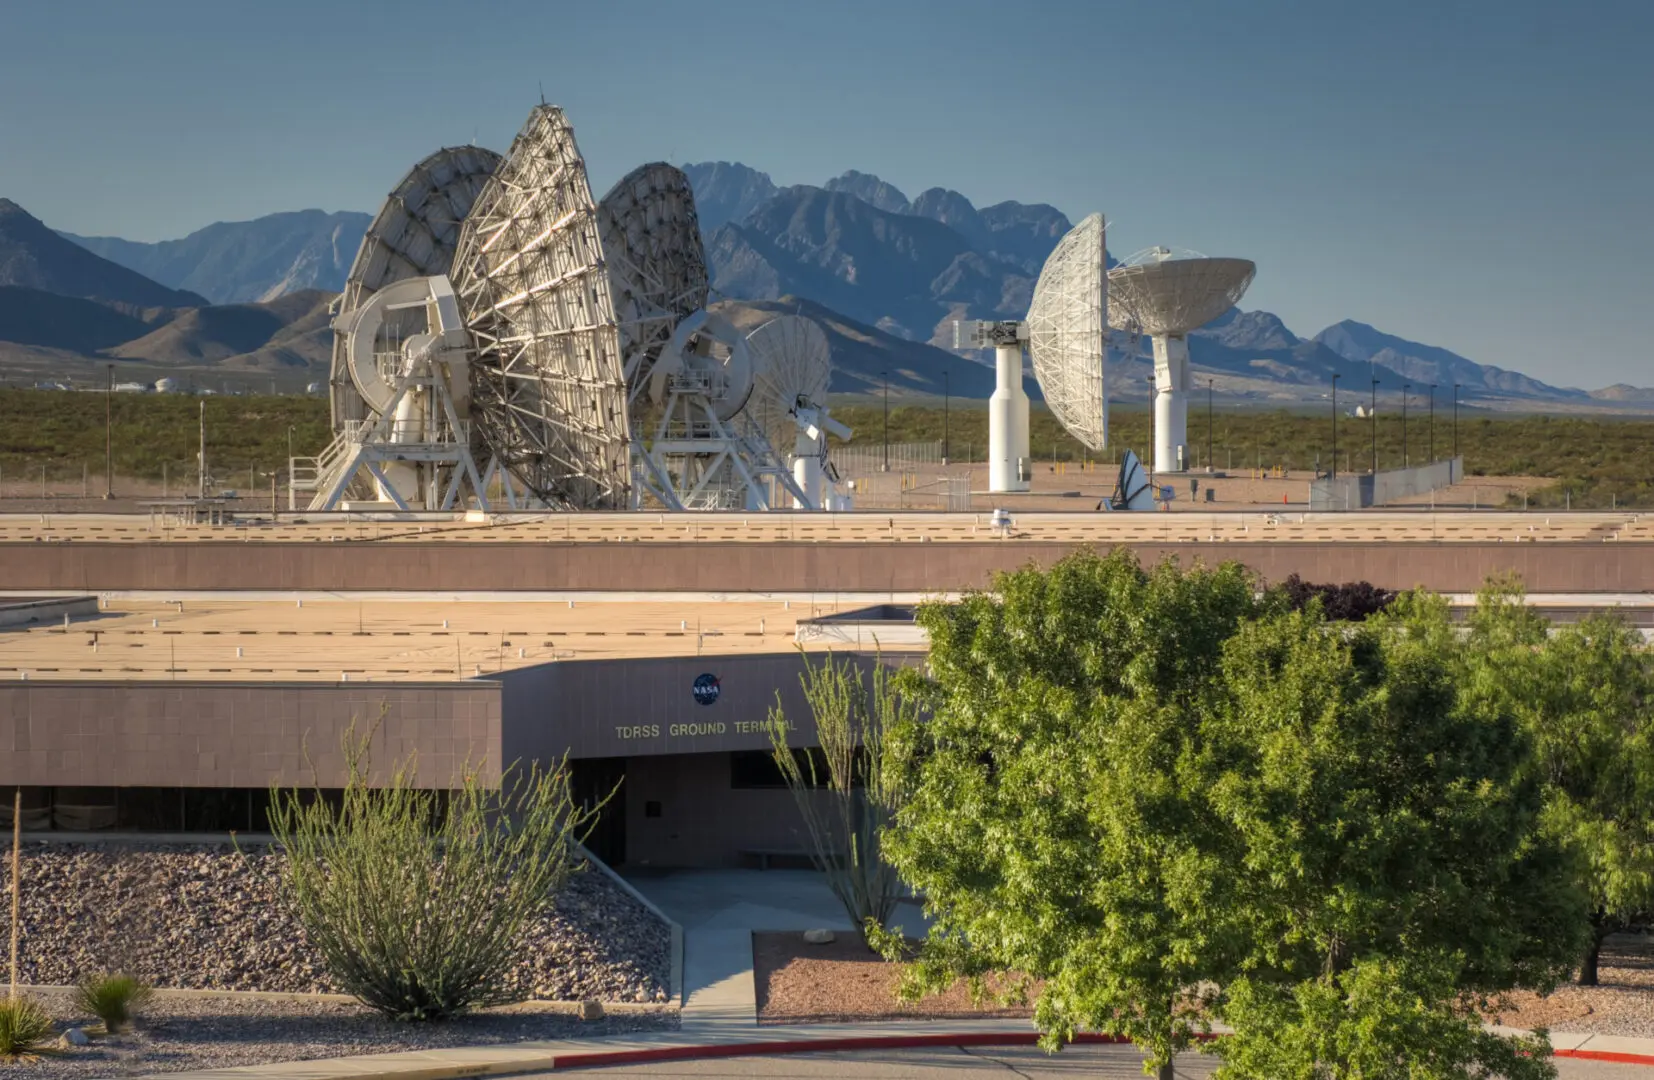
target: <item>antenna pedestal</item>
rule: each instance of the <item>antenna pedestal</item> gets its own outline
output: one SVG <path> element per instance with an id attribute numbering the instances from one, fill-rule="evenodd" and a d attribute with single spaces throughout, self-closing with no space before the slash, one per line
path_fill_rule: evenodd
<path id="1" fill-rule="evenodd" d="M 1154 472 L 1159 473 L 1182 472 L 1188 470 L 1187 449 L 1187 413 L 1189 381 L 1188 370 L 1189 365 L 1187 340 L 1183 334 L 1152 336 L 1156 391 L 1154 413 L 1155 440 L 1154 455 Z"/>
<path id="2" fill-rule="evenodd" d="M 1029 458 L 1029 401 L 1023 387 L 1021 342 L 996 344 L 996 388 L 989 401 L 989 492 L 1027 492 L 1030 486 L 1026 471 Z"/>

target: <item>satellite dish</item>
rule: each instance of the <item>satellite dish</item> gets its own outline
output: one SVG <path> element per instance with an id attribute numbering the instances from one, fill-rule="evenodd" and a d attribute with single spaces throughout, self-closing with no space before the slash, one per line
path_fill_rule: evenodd
<path id="1" fill-rule="evenodd" d="M 385 200 L 362 239 L 338 303 L 338 311 L 347 312 L 361 307 L 374 293 L 397 280 L 448 273 L 461 227 L 477 196 L 501 161 L 499 155 L 482 147 L 466 146 L 440 149 L 414 166 Z M 336 335 L 330 381 L 332 417 L 336 431 L 346 422 L 366 419 L 367 410 L 348 368 L 341 338 Z"/>
<path id="2" fill-rule="evenodd" d="M 720 422 L 731 420 L 746 406 L 754 387 L 754 364 L 744 336 L 726 317 L 702 310 L 681 321 L 661 351 L 650 377 L 651 399 L 671 412 L 678 397 L 692 397 L 702 400 Z"/>
<path id="3" fill-rule="evenodd" d="M 1040 271 L 1026 321 L 1028 349 L 1036 376 L 1050 410 L 1074 437 L 1093 450 L 1102 450 L 1107 444 L 1107 401 L 1105 385 L 1105 339 L 1108 310 L 1104 216 L 1094 213 L 1080 222 L 1062 238 Z"/>
<path id="4" fill-rule="evenodd" d="M 767 321 L 749 334 L 747 340 L 758 373 L 755 394 L 746 411 L 774 448 L 792 445 L 792 477 L 798 491 L 793 498 L 795 509 L 837 509 L 841 501 L 831 487 L 838 478 L 828 461 L 828 434 L 848 441 L 852 431 L 829 416 L 826 402 L 831 376 L 830 344 L 816 321 L 797 315 L 783 315 Z"/>
<path id="5" fill-rule="evenodd" d="M 704 252 L 691 186 L 685 173 L 671 165 L 657 162 L 637 167 L 615 184 L 597 206 L 598 222 L 618 328 L 629 401 L 635 404 L 649 383 L 650 371 L 679 322 L 706 306 L 709 291 Z"/>
<path id="6" fill-rule="evenodd" d="M 1152 511 L 1154 506 L 1153 488 L 1141 462 L 1133 451 L 1127 450 L 1122 456 L 1117 482 L 1112 494 L 1097 505 L 1099 510 L 1136 511 Z"/>
<path id="7" fill-rule="evenodd" d="M 630 508 L 632 495 L 627 397 L 619 333 L 594 202 L 573 132 L 560 108 L 540 104 L 532 112 L 501 165 L 479 195 L 462 229 L 452 275 L 474 348 L 471 391 L 473 432 L 496 464 L 515 476 L 534 497 L 554 507 L 594 510 Z"/>
<path id="8" fill-rule="evenodd" d="M 1108 274 L 1110 325 L 1132 333 L 1151 335 L 1154 363 L 1154 467 L 1156 474 L 1187 470 L 1187 396 L 1190 388 L 1187 334 L 1223 314 L 1239 301 L 1255 276 L 1256 264 L 1244 259 L 1207 257 L 1194 252 L 1157 247 L 1138 252 Z"/>
<path id="9" fill-rule="evenodd" d="M 747 413 L 777 449 L 790 446 L 796 437 L 796 411 L 802 403 L 807 409 L 825 405 L 832 372 L 829 341 L 821 328 L 814 320 L 799 315 L 782 315 L 765 322 L 747 335 L 747 343 L 755 364 L 756 384 L 753 398 L 747 407 Z"/>

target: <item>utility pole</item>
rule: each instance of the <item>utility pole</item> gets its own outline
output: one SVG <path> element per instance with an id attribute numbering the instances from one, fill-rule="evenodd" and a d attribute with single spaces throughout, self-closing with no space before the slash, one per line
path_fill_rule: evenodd
<path id="1" fill-rule="evenodd" d="M 109 500 L 113 498 L 112 482 L 112 393 L 114 364 L 110 362 L 107 366 L 106 397 L 106 490 L 104 494 L 104 499 Z"/>
<path id="2" fill-rule="evenodd" d="M 881 371 L 881 378 L 883 385 L 883 472 L 889 472 L 889 443 L 888 420 L 889 416 L 888 399 L 888 371 Z"/>
<path id="3" fill-rule="evenodd" d="M 950 455 L 949 420 L 949 406 L 950 398 L 949 371 L 945 368 L 943 373 L 944 381 L 944 442 L 941 462 L 945 465 L 949 463 Z"/>
<path id="4" fill-rule="evenodd" d="M 1336 480 L 1337 474 L 1336 464 L 1338 448 L 1337 441 L 1337 426 L 1338 414 L 1336 393 L 1337 389 L 1337 382 L 1342 376 L 1338 373 L 1333 373 L 1331 377 L 1332 425 L 1332 457 L 1330 471 L 1331 478 Z"/>
<path id="5" fill-rule="evenodd" d="M 1373 377 L 1371 381 L 1372 385 L 1372 394 L 1370 410 L 1370 415 L 1372 438 L 1372 466 L 1371 471 L 1375 478 L 1378 470 L 1377 427 L 1376 394 L 1378 383 L 1377 377 Z"/>
<path id="6" fill-rule="evenodd" d="M 206 465 L 205 442 L 205 399 L 199 402 L 199 439 L 198 462 L 198 500 L 206 498 Z"/>
<path id="7" fill-rule="evenodd" d="M 1438 384 L 1429 384 L 1429 406 L 1427 430 L 1428 436 L 1429 459 L 1432 464 L 1436 461 L 1434 454 L 1433 429 L 1433 413 L 1434 391 Z"/>
<path id="8" fill-rule="evenodd" d="M 1404 391 L 1402 405 L 1402 422 L 1403 426 L 1402 437 L 1402 444 L 1404 463 L 1404 469 L 1409 467 L 1409 461 L 1407 445 L 1407 419 L 1408 399 L 1410 395 L 1410 383 L 1404 383 Z"/>

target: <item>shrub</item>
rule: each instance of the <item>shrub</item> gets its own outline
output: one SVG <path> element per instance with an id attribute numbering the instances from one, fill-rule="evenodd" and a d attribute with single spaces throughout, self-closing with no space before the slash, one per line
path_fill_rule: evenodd
<path id="1" fill-rule="evenodd" d="M 1291 606 L 1296 610 L 1302 610 L 1314 599 L 1321 600 L 1324 616 L 1331 621 L 1359 622 L 1385 610 L 1397 596 L 1395 592 L 1377 587 L 1366 581 L 1337 584 L 1316 584 L 1305 582 L 1295 572 L 1281 584 Z"/>
<path id="2" fill-rule="evenodd" d="M 130 1023 L 136 1010 L 142 1008 L 153 996 L 152 987 L 130 976 L 118 974 L 105 974 L 87 978 L 77 985 L 74 998 L 77 1007 L 99 1018 L 108 1032 L 115 1033 L 125 1029 Z"/>
<path id="3" fill-rule="evenodd" d="M 348 781 L 340 797 L 323 798 L 321 793 L 272 791 L 272 831 L 288 856 L 278 885 L 339 985 L 364 1004 L 398 1021 L 441 1020 L 474 1008 L 510 1002 L 509 980 L 526 926 L 546 914 L 572 869 L 574 844 L 588 830 L 598 808 L 582 810 L 572 801 L 566 765 L 523 773 L 508 769 L 496 788 L 468 769 L 453 790 L 442 792 L 415 787 L 412 766 L 399 766 L 381 786 L 369 784 L 365 740 L 347 732 Z"/>
<path id="4" fill-rule="evenodd" d="M 51 1018 L 39 1003 L 27 997 L 15 996 L 0 1000 L 0 1058 L 13 1058 L 37 1053 L 54 1031 Z"/>

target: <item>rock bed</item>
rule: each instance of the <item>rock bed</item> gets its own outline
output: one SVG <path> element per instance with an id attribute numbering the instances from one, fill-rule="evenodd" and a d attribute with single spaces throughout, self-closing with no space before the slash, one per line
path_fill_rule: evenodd
<path id="1" fill-rule="evenodd" d="M 241 852 L 229 845 L 94 844 L 29 843 L 23 847 L 22 981 L 36 985 L 69 985 L 91 972 L 128 971 L 165 988 L 311 993 L 336 991 L 301 925 L 276 898 L 275 883 L 283 856 L 258 847 Z M 668 992 L 671 960 L 669 927 L 597 869 L 587 868 L 571 876 L 549 916 L 529 929 L 520 948 L 514 986 L 525 999 L 665 1002 Z"/>
<path id="2" fill-rule="evenodd" d="M 1545 1026 L 1555 1033 L 1570 1032 L 1649 1038 L 1654 1036 L 1654 937 L 1631 935 L 1612 935 L 1605 943 L 1599 961 L 1598 987 L 1563 985 L 1544 998 L 1528 991 L 1509 995 L 1506 1006 L 1490 1012 L 1489 1019 L 1509 1026 L 1531 1029 Z"/>
<path id="3" fill-rule="evenodd" d="M 567 1014 L 488 1011 L 441 1024 L 395 1024 L 352 1004 L 323 1000 L 249 998 L 228 996 L 162 996 L 144 1010 L 131 1034 L 94 1038 L 90 1044 L 28 1061 L 0 1061 L 0 1079 L 61 1080 L 129 1076 L 311 1059 L 535 1040 L 579 1038 L 676 1028 L 677 1011 L 658 1006 L 638 1007 L 589 1022 Z M 59 1029 L 80 1018 L 64 992 L 38 991 L 34 993 L 60 1021 Z"/>

